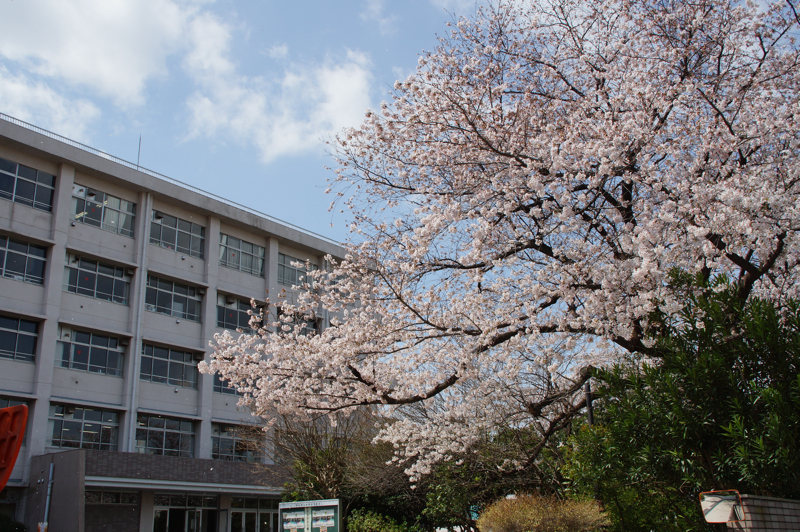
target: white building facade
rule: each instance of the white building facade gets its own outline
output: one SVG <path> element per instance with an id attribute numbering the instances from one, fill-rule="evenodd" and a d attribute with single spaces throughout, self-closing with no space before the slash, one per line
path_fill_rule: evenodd
<path id="1" fill-rule="evenodd" d="M 23 448 L 7 488 L 0 495 L 0 509 L 33 529 L 44 519 L 51 463 L 53 472 L 49 532 L 113 531 L 120 532 L 277 532 L 277 501 L 285 479 L 240 441 L 242 428 L 251 423 L 249 414 L 237 408 L 237 395 L 215 376 L 198 374 L 197 363 L 207 358 L 214 333 L 246 325 L 250 298 L 276 297 L 304 273 L 291 265 L 299 260 L 321 268 L 326 255 L 341 257 L 344 249 L 333 241 L 11 118 L 0 114 L 0 406 L 28 404 L 29 419 Z"/>

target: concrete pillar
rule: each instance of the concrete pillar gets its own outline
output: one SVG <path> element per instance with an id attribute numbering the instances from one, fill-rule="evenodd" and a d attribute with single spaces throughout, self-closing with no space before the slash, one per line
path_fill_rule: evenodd
<path id="1" fill-rule="evenodd" d="M 133 336 L 125 353 L 123 376 L 125 381 L 124 388 L 123 407 L 126 411 L 123 422 L 120 427 L 119 451 L 135 452 L 135 432 L 138 402 L 138 392 L 140 381 L 140 376 L 142 341 L 142 325 L 147 272 L 147 256 L 149 237 L 150 213 L 152 205 L 150 193 L 140 192 L 138 198 L 134 235 L 136 254 L 135 261 L 137 266 L 135 275 L 131 282 L 130 306 L 132 319 L 132 329 Z"/>
<path id="2" fill-rule="evenodd" d="M 45 319 L 40 325 L 33 387 L 32 392 L 35 398 L 29 417 L 30 435 L 27 445 L 26 463 L 30 463 L 30 457 L 44 453 L 48 426 L 49 402 L 51 394 L 60 309 L 67 239 L 70 225 L 71 198 L 75 172 L 75 168 L 65 164 L 60 164 L 58 171 L 52 216 L 51 239 L 55 242 L 48 255 L 45 270 L 43 312 Z"/>
<path id="3" fill-rule="evenodd" d="M 209 288 L 203 302 L 203 336 L 206 354 L 205 361 L 209 360 L 210 347 L 207 347 L 216 332 L 216 310 L 219 261 L 220 224 L 219 218 L 208 216 L 206 225 L 205 276 L 204 281 L 208 284 Z M 198 385 L 198 412 L 201 417 L 200 425 L 196 430 L 197 440 L 196 458 L 211 458 L 211 424 L 213 397 L 213 375 L 200 373 Z"/>

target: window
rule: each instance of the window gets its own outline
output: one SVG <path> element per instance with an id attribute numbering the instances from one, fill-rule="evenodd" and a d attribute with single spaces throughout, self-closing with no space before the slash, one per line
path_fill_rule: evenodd
<path id="1" fill-rule="evenodd" d="M 129 300 L 131 274 L 127 274 L 124 268 L 92 259 L 88 259 L 68 252 L 66 257 L 67 263 L 64 274 L 63 290 L 70 292 L 103 300 L 127 305 Z"/>
<path id="2" fill-rule="evenodd" d="M 179 283 L 148 275 L 145 304 L 146 310 L 199 322 L 201 314 L 202 290 L 190 285 Z"/>
<path id="3" fill-rule="evenodd" d="M 203 259 L 204 235 L 204 227 L 197 224 L 174 217 L 158 211 L 152 210 L 150 237 L 150 243 Z"/>
<path id="4" fill-rule="evenodd" d="M 297 285 L 306 281 L 305 276 L 309 270 L 304 266 L 299 268 L 292 265 L 292 263 L 301 263 L 306 264 L 306 261 L 280 253 L 279 252 L 278 265 L 278 282 L 287 286 Z M 319 268 L 315 265 L 311 265 L 311 271 L 315 271 Z"/>
<path id="5" fill-rule="evenodd" d="M 218 498 L 215 496 L 206 496 L 194 494 L 178 493 L 156 493 L 154 496 L 154 506 L 161 507 L 167 507 L 214 508 L 218 508 Z"/>
<path id="6" fill-rule="evenodd" d="M 36 322 L 23 319 L 0 315 L 0 357 L 15 360 L 33 362 L 35 359 L 38 335 L 38 323 Z"/>
<path id="7" fill-rule="evenodd" d="M 140 376 L 142 380 L 184 387 L 196 388 L 198 379 L 197 362 L 195 358 L 195 353 L 143 343 L 142 349 L 141 372 Z"/>
<path id="8" fill-rule="evenodd" d="M 77 330 L 64 326 L 59 326 L 59 340 L 57 344 L 57 353 L 61 353 L 61 367 L 78 370 L 115 376 L 122 376 L 123 358 L 124 352 L 123 341 L 119 337 Z"/>
<path id="9" fill-rule="evenodd" d="M 191 421 L 182 419 L 141 413 L 137 417 L 136 442 L 136 451 L 140 453 L 158 455 L 189 457 L 194 457 L 194 447 L 195 433 Z"/>
<path id="10" fill-rule="evenodd" d="M 248 434 L 246 428 L 238 427 L 235 425 L 229 425 L 212 423 L 212 459 L 255 463 L 260 462 L 260 453 L 254 449 L 256 434 Z"/>
<path id="11" fill-rule="evenodd" d="M 215 373 L 213 377 L 213 390 L 214 392 L 232 395 L 241 395 L 241 393 L 236 390 L 236 388 L 229 386 L 228 382 L 223 380 L 220 375 Z"/>
<path id="12" fill-rule="evenodd" d="M 117 504 L 138 505 L 140 500 L 139 493 L 135 492 L 101 491 L 99 490 L 85 490 L 85 504 Z"/>
<path id="13" fill-rule="evenodd" d="M 62 404 L 51 404 L 49 420 L 51 438 L 47 445 L 63 448 L 77 448 L 113 451 L 117 449 L 117 443 L 119 423 L 117 411 Z"/>
<path id="14" fill-rule="evenodd" d="M 257 276 L 263 276 L 264 272 L 264 266 L 265 248 L 221 233 L 219 257 L 220 259 L 220 265 Z"/>
<path id="15" fill-rule="evenodd" d="M 247 311 L 253 310 L 258 315 L 258 308 L 253 309 L 249 301 L 245 301 L 229 295 L 218 294 L 217 311 L 217 326 L 224 329 L 235 330 L 240 328 L 245 332 L 253 332 L 249 324 L 250 316 Z"/>
<path id="16" fill-rule="evenodd" d="M 45 247 L 0 235 L 0 267 L 3 277 L 43 285 L 47 250 Z"/>
<path id="17" fill-rule="evenodd" d="M 0 198 L 9 200 L 45 211 L 50 212 L 52 208 L 54 193 L 55 176 L 5 159 L 0 157 Z"/>
<path id="18" fill-rule="evenodd" d="M 112 232 L 133 237 L 136 205 L 132 203 L 91 188 L 75 183 L 72 190 L 72 212 L 74 220 Z"/>

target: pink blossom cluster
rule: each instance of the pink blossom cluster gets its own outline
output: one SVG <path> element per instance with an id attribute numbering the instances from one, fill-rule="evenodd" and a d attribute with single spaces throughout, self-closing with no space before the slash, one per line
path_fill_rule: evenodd
<path id="1" fill-rule="evenodd" d="M 708 276 L 724 274 L 738 283 L 740 298 L 763 297 L 779 302 L 798 295 L 800 204 L 800 54 L 794 38 L 800 28 L 793 1 L 767 5 L 734 1 L 560 0 L 498 3 L 471 20 L 460 19 L 434 52 L 422 54 L 416 74 L 396 83 L 390 101 L 335 139 L 336 175 L 332 186 L 354 218 L 347 257 L 328 272 L 311 273 L 294 305 L 284 305 L 283 315 L 328 312 L 334 318 L 320 334 L 305 335 L 299 327 L 267 317 L 258 335 L 218 335 L 207 371 L 216 371 L 246 393 L 245 401 L 256 414 L 333 411 L 365 405 L 384 405 L 398 416 L 382 433 L 415 476 L 427 472 L 432 464 L 464 452 L 477 437 L 500 426 L 536 425 L 545 437 L 583 406 L 579 391 L 589 366 L 607 363 L 624 351 L 648 352 L 648 316 L 657 309 L 672 315 L 683 303 L 672 290 L 669 274 L 675 269 Z"/>

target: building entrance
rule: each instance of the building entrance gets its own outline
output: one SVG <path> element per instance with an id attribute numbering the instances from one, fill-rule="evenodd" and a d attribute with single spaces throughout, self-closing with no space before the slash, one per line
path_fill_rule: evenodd
<path id="1" fill-rule="evenodd" d="M 231 511 L 230 526 L 230 532 L 278 532 L 278 510 L 259 510 L 236 509 Z"/>
<path id="2" fill-rule="evenodd" d="M 218 511 L 217 506 L 217 498 L 182 494 L 155 494 L 154 499 L 154 507 L 153 532 L 217 532 Z"/>

